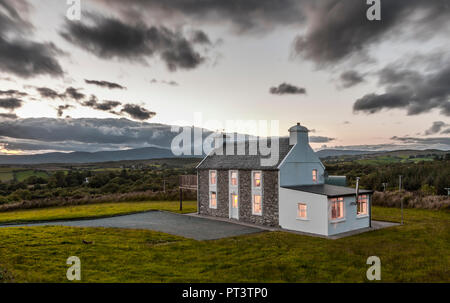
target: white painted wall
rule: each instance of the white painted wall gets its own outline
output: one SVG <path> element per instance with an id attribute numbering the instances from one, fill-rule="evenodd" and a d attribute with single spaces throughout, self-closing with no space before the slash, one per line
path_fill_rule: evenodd
<path id="1" fill-rule="evenodd" d="M 355 196 L 348 196 L 344 198 L 344 219 L 340 221 L 334 222 L 331 219 L 331 200 L 328 200 L 328 235 L 333 235 L 358 229 L 369 227 L 369 215 L 357 217 L 357 205 L 351 205 L 352 202 L 355 202 Z"/>
<path id="2" fill-rule="evenodd" d="M 283 188 L 279 187 L 279 223 L 282 228 L 292 230 L 324 235 L 328 234 L 327 200 L 326 196 Z M 297 203 L 305 203 L 307 206 L 307 220 L 297 219 Z"/>

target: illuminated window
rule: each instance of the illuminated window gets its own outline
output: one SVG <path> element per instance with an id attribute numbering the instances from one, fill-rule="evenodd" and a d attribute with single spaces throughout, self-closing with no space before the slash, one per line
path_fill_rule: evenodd
<path id="1" fill-rule="evenodd" d="M 297 218 L 306 219 L 307 217 L 307 205 L 303 203 L 298 203 L 297 216 Z"/>
<path id="2" fill-rule="evenodd" d="M 217 208 L 217 196 L 216 192 L 211 192 L 210 195 L 210 208 Z"/>
<path id="3" fill-rule="evenodd" d="M 366 195 L 361 195 L 358 200 L 357 207 L 357 215 L 367 215 L 368 213 L 368 196 Z"/>
<path id="4" fill-rule="evenodd" d="M 253 214 L 257 215 L 261 215 L 262 213 L 262 196 L 258 194 L 254 194 L 256 195 L 253 195 Z"/>
<path id="5" fill-rule="evenodd" d="M 312 171 L 312 180 L 313 182 L 317 182 L 317 171 L 318 170 L 314 169 Z"/>
<path id="6" fill-rule="evenodd" d="M 238 175 L 237 171 L 232 171 L 230 175 L 231 183 L 232 186 L 237 186 L 238 184 Z"/>
<path id="7" fill-rule="evenodd" d="M 213 171 L 210 171 L 210 185 L 216 185 L 217 181 L 217 175 L 216 177 L 217 172 L 215 170 L 211 170 Z"/>
<path id="8" fill-rule="evenodd" d="M 232 206 L 232 208 L 238 208 L 238 195 L 236 194 L 231 194 Z"/>
<path id="9" fill-rule="evenodd" d="M 338 197 L 340 198 L 335 198 L 331 199 L 331 219 L 340 219 L 344 218 L 344 198 L 342 197 Z"/>
<path id="10" fill-rule="evenodd" d="M 261 187 L 261 172 L 253 172 L 253 186 L 257 188 Z"/>

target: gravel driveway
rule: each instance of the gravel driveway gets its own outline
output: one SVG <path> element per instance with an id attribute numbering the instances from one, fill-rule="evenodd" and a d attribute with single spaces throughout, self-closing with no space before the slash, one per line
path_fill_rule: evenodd
<path id="1" fill-rule="evenodd" d="M 159 211 L 152 211 L 142 213 L 97 219 L 77 220 L 25 224 L 4 226 L 2 227 L 36 226 L 43 226 L 47 225 L 58 226 L 93 227 L 119 228 L 140 229 L 147 229 L 199 240 L 208 240 L 243 235 L 262 231 L 262 229 L 235 224 L 227 222 L 212 220 L 209 219 Z"/>

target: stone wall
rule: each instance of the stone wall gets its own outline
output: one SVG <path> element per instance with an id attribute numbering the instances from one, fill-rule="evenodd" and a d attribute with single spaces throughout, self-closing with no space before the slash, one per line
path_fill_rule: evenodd
<path id="1" fill-rule="evenodd" d="M 224 170 L 217 170 L 217 208 L 215 209 L 209 207 L 209 170 L 198 170 L 198 184 L 199 214 L 211 216 L 223 217 L 228 218 L 229 216 L 228 184 L 228 171 Z"/>
<path id="2" fill-rule="evenodd" d="M 251 170 L 239 170 L 239 221 L 256 224 L 275 227 L 279 227 L 278 191 L 278 171 L 263 171 L 262 215 L 252 215 Z M 198 170 L 199 181 L 199 214 L 229 218 L 229 205 L 228 170 L 218 170 L 217 201 L 217 209 L 213 209 L 209 208 L 209 187 L 208 178 L 209 170 Z"/>

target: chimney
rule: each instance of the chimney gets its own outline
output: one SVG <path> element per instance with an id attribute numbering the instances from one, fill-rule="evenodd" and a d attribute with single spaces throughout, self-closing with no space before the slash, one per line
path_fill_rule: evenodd
<path id="1" fill-rule="evenodd" d="M 298 123 L 294 126 L 292 126 L 289 130 L 290 136 L 289 141 L 289 145 L 302 144 L 309 144 L 309 139 L 308 134 L 309 130 L 305 127 L 300 125 L 300 123 Z"/>

